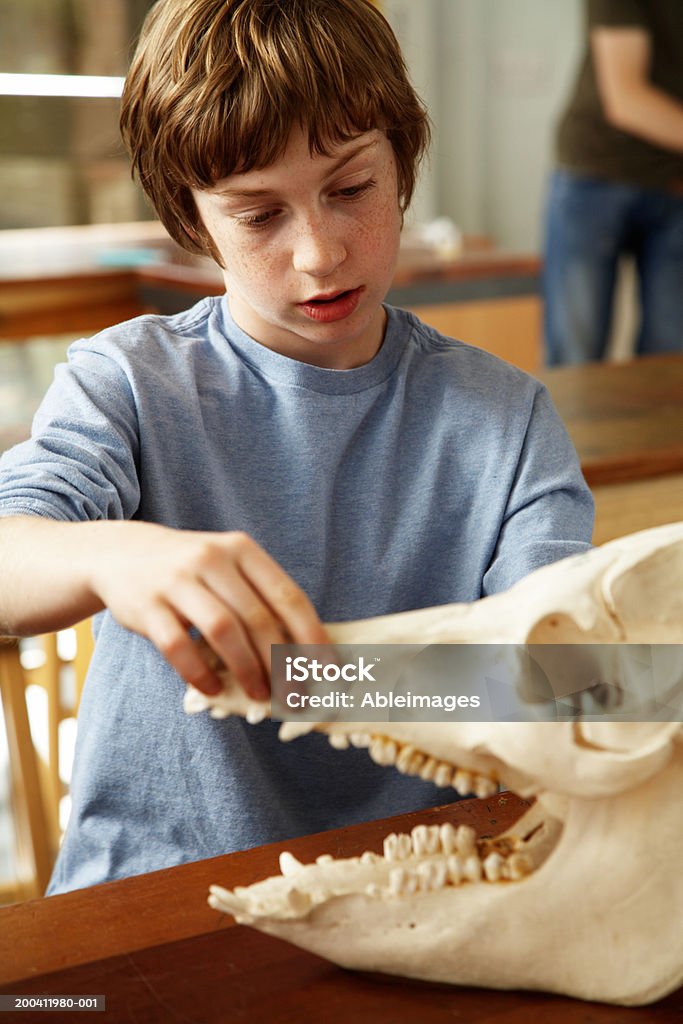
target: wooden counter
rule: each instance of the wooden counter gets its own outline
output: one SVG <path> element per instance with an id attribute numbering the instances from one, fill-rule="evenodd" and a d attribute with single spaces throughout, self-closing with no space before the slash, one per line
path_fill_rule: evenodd
<path id="1" fill-rule="evenodd" d="M 173 244 L 160 224 L 151 223 L 0 231 L 0 340 L 19 340 L 30 335 L 91 332 L 144 312 L 144 305 L 139 296 L 137 270 L 143 261 L 163 260 Z"/>
<path id="2" fill-rule="evenodd" d="M 186 289 L 194 295 L 217 294 L 223 291 L 221 271 L 212 260 L 185 252 L 172 240 L 158 221 L 104 225 L 0 231 L 0 285 L 3 292 L 18 282 L 40 284 L 89 274 L 104 278 L 129 269 L 145 280 L 167 285 L 176 290 Z M 504 279 L 515 282 L 503 287 L 506 294 L 517 294 L 534 290 L 540 268 L 539 258 L 535 255 L 504 252 L 495 249 L 486 238 L 466 238 L 462 254 L 447 257 L 403 241 L 392 287 L 397 290 L 417 285 L 424 290 L 418 294 L 427 302 L 433 293 L 430 289 L 446 284 Z M 475 293 L 479 296 L 487 293 L 486 284 L 481 284 Z"/>
<path id="3" fill-rule="evenodd" d="M 537 993 L 505 992 L 445 986 L 346 971 L 283 942 L 235 924 L 206 906 L 208 884 L 248 884 L 277 871 L 278 852 L 287 848 L 305 862 L 326 851 L 338 856 L 358 855 L 368 848 L 380 853 L 383 837 L 390 831 L 408 831 L 417 823 L 471 823 L 481 835 L 493 835 L 510 826 L 528 804 L 512 794 L 501 794 L 487 800 L 467 800 L 428 811 L 365 824 L 157 872 L 59 896 L 0 909 L 0 992 L 15 994 L 104 994 L 107 1001 L 106 1022 L 161 1024 L 178 1021 L 212 1024 L 301 1024 L 305 1022 L 395 1024 L 420 1020 L 420 1024 L 503 1024 L 525 1024 L 532 1019 L 560 1024 L 669 1024 L 683 1020 L 683 990 L 650 1007 L 627 1009 Z M 16 1020 L 45 1021 L 45 1015 L 28 1011 Z M 55 1012 L 50 1021 L 81 1019 Z"/>

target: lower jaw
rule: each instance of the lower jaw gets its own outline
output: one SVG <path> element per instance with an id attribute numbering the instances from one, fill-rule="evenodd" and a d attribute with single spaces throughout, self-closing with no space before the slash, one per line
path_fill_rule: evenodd
<path id="1" fill-rule="evenodd" d="M 450 824 L 415 827 L 410 834 L 390 834 L 385 838 L 383 855 L 368 851 L 357 857 L 337 860 L 328 854 L 320 855 L 314 864 L 305 865 L 287 852 L 280 855 L 280 874 L 255 885 L 231 891 L 212 885 L 210 903 L 214 908 L 232 913 L 240 924 L 258 924 L 259 919 L 283 921 L 303 918 L 315 907 L 337 897 L 367 896 L 378 899 L 388 908 L 396 901 L 438 891 L 445 897 L 455 889 L 467 895 L 472 889 L 490 885 L 512 889 L 530 878 L 560 843 L 564 825 L 545 814 L 542 808 L 535 803 L 513 827 L 497 837 L 478 839 L 470 826 L 462 825 L 456 829 Z"/>
<path id="2" fill-rule="evenodd" d="M 357 288 L 344 293 L 332 302 L 318 304 L 310 303 L 301 303 L 298 308 L 310 319 L 319 323 L 331 323 L 345 319 L 355 311 L 360 301 L 362 288 Z"/>

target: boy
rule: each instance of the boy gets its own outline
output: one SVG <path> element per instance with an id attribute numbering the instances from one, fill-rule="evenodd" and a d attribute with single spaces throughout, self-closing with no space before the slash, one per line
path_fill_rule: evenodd
<path id="1" fill-rule="evenodd" d="M 58 628 L 99 611 L 96 648 L 80 711 L 71 818 L 49 891 L 56 892 L 254 845 L 444 802 L 433 784 L 377 768 L 363 751 L 334 752 L 320 734 L 280 745 L 275 724 L 183 716 L 182 679 L 213 692 L 218 683 L 193 643 L 191 629 L 201 632 L 250 694 L 267 691 L 270 645 L 286 638 L 306 644 L 326 641 L 322 623 L 480 597 L 507 587 L 536 566 L 586 548 L 592 528 L 592 504 L 570 443 L 539 383 L 479 350 L 445 339 L 404 312 L 381 306 L 394 271 L 402 220 L 428 134 L 426 114 L 409 83 L 393 34 L 369 0 L 161 0 L 150 14 L 123 96 L 122 127 L 137 172 L 169 232 L 190 250 L 210 252 L 223 268 L 227 294 L 173 317 L 145 316 L 73 346 L 35 420 L 33 440 L 7 454 L 0 467 L 1 548 L 0 627 L 18 635 Z"/>

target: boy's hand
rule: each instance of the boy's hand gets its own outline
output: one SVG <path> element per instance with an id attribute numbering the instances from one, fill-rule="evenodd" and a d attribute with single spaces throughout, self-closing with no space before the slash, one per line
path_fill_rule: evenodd
<path id="1" fill-rule="evenodd" d="M 107 540 L 92 563 L 90 583 L 93 592 L 123 626 L 149 638 L 185 681 L 210 696 L 221 690 L 220 681 L 188 633 L 189 626 L 196 627 L 252 699 L 266 700 L 270 693 L 270 644 L 288 642 L 307 644 L 330 642 L 307 595 L 256 542 L 243 532 L 220 533 L 177 530 L 146 523 L 109 523 L 96 525 L 107 530 Z"/>

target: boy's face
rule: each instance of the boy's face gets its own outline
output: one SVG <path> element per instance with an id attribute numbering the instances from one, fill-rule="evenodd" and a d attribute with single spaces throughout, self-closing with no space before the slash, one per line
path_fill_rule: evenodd
<path id="1" fill-rule="evenodd" d="M 253 338 L 270 349 L 292 358 L 326 368 L 347 369 L 369 362 L 381 346 L 386 317 L 381 304 L 392 281 L 397 258 L 402 219 L 398 199 L 396 166 L 392 146 L 381 131 L 371 131 L 334 147 L 330 156 L 310 155 L 307 135 L 294 129 L 283 156 L 268 168 L 230 175 L 207 190 L 192 190 L 197 209 L 221 256 L 230 310 L 236 323 Z"/>

